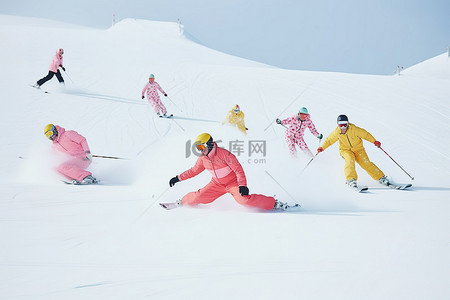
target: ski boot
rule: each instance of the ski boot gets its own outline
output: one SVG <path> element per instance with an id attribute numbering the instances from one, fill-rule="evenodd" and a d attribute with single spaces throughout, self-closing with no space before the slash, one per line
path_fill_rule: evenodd
<path id="1" fill-rule="evenodd" d="M 383 185 L 388 186 L 390 185 L 389 178 L 388 180 L 387 176 L 385 176 L 381 177 L 378 181 L 379 183 Z"/>
<path id="2" fill-rule="evenodd" d="M 93 184 L 98 183 L 97 179 L 92 176 L 93 175 L 89 175 L 87 176 L 80 182 L 78 183 L 81 184 Z"/>
<path id="3" fill-rule="evenodd" d="M 275 200 L 275 203 L 273 209 L 280 209 L 284 211 L 286 211 L 289 207 L 289 205 L 288 204 L 284 202 L 280 202 L 279 200 Z"/>
<path id="4" fill-rule="evenodd" d="M 353 188 L 357 188 L 357 181 L 354 179 L 350 179 L 346 181 L 346 183 L 349 187 Z"/>

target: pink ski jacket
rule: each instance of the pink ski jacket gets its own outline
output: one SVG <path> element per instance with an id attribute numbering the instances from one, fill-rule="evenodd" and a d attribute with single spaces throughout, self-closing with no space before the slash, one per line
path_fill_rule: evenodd
<path id="1" fill-rule="evenodd" d="M 75 131 L 65 131 L 65 129 L 59 126 L 55 125 L 58 132 L 58 136 L 56 138 L 53 142 L 53 147 L 58 150 L 66 153 L 72 156 L 80 158 L 86 158 L 86 151 L 90 151 L 89 147 L 86 140 L 83 136 L 79 134 Z"/>
<path id="2" fill-rule="evenodd" d="M 190 169 L 184 172 L 177 177 L 181 180 L 185 180 L 194 177 L 206 169 L 212 174 L 212 181 L 217 184 L 224 185 L 228 185 L 234 182 L 239 186 L 247 186 L 246 177 L 243 169 L 236 156 L 227 150 L 219 147 L 215 142 L 213 148 L 207 156 L 202 154 L 197 160 L 196 164 Z"/>
<path id="3" fill-rule="evenodd" d="M 59 50 L 58 49 L 50 64 L 49 69 L 51 71 L 55 73 L 57 72 L 59 67 L 62 66 L 63 66 L 63 56 L 59 54 Z"/>
<path id="4" fill-rule="evenodd" d="M 290 125 L 290 126 L 286 131 L 286 136 L 287 138 L 298 139 L 303 139 L 305 129 L 308 127 L 311 133 L 317 138 L 319 134 L 314 125 L 309 115 L 308 115 L 304 121 L 299 120 L 298 116 L 296 115 L 295 115 L 291 117 L 284 120 L 282 120 L 282 124 L 285 125 Z"/>
<path id="5" fill-rule="evenodd" d="M 142 95 L 143 97 L 146 91 L 148 100 L 152 99 L 156 100 L 157 98 L 159 101 L 159 95 L 157 91 L 158 89 L 161 93 L 166 94 L 164 90 L 162 89 L 158 83 L 154 81 L 153 83 L 147 82 L 142 91 Z"/>

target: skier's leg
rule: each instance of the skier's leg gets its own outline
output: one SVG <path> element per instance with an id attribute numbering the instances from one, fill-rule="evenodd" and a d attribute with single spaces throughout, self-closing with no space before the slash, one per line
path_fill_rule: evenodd
<path id="1" fill-rule="evenodd" d="M 165 115 L 167 112 L 166 107 L 165 107 L 160 99 L 156 100 L 158 101 L 159 108 L 162 114 Z"/>
<path id="2" fill-rule="evenodd" d="M 304 138 L 298 138 L 297 140 L 297 144 L 302 151 L 310 158 L 312 158 L 314 156 L 303 139 Z"/>
<path id="3" fill-rule="evenodd" d="M 57 70 L 56 75 L 57 78 L 60 83 L 64 83 L 64 80 L 60 72 L 60 70 Z"/>
<path id="4" fill-rule="evenodd" d="M 348 150 L 341 150 L 340 153 L 341 157 L 345 160 L 344 171 L 345 176 L 347 181 L 348 180 L 353 179 L 357 180 L 357 175 L 355 167 L 355 155 L 352 151 Z"/>
<path id="5" fill-rule="evenodd" d="M 247 134 L 247 132 L 244 122 L 241 122 L 237 123 L 237 126 L 240 131 L 246 134 Z"/>
<path id="6" fill-rule="evenodd" d="M 55 75 L 55 73 L 51 71 L 49 71 L 49 72 L 46 76 L 41 79 L 37 81 L 37 83 L 40 87 L 42 85 L 49 80 Z"/>
<path id="7" fill-rule="evenodd" d="M 160 114 L 159 110 L 160 111 L 159 107 L 153 98 L 149 98 L 148 100 L 152 107 L 155 113 L 159 115 Z"/>
<path id="8" fill-rule="evenodd" d="M 287 136 L 286 137 L 286 142 L 288 147 L 290 151 L 290 155 L 294 157 L 296 157 L 296 154 L 297 152 L 295 148 L 295 139 L 293 137 Z"/>
<path id="9" fill-rule="evenodd" d="M 88 171 L 84 170 L 92 163 L 88 160 L 84 160 L 77 158 L 64 163 L 57 167 L 57 171 L 66 177 L 72 180 L 73 179 L 79 181 L 83 180 L 86 176 L 92 175 L 92 173 Z"/>
<path id="10" fill-rule="evenodd" d="M 384 174 L 375 164 L 370 161 L 366 152 L 365 149 L 361 149 L 363 150 L 359 150 L 355 153 L 356 161 L 361 167 L 363 169 L 375 180 L 377 180 L 377 181 L 384 176 Z"/>
<path id="11" fill-rule="evenodd" d="M 185 195 L 182 199 L 182 205 L 189 205 L 206 204 L 212 202 L 222 195 L 226 193 L 226 190 L 222 187 L 211 181 L 204 187 L 195 192 L 191 192 Z"/>
<path id="12" fill-rule="evenodd" d="M 227 190 L 234 198 L 239 204 L 250 207 L 254 207 L 263 209 L 268 210 L 273 209 L 275 204 L 275 198 L 259 194 L 253 194 L 245 196 L 242 196 L 239 192 L 239 188 L 238 186 L 235 186 L 227 188 Z"/>

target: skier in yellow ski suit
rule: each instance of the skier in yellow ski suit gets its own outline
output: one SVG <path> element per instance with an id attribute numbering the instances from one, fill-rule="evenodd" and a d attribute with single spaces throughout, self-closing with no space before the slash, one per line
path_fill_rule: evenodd
<path id="1" fill-rule="evenodd" d="M 233 109 L 228 112 L 226 117 L 224 121 L 221 123 L 223 124 L 227 123 L 233 126 L 237 126 L 239 130 L 245 134 L 247 133 L 248 128 L 246 128 L 244 121 L 244 114 L 240 109 L 239 105 L 236 104 L 233 108 Z"/>
<path id="2" fill-rule="evenodd" d="M 372 143 L 377 147 L 381 147 L 381 143 L 374 138 L 369 132 L 348 122 L 348 119 L 346 115 L 340 115 L 338 118 L 338 127 L 326 138 L 321 147 L 317 149 L 318 153 L 323 151 L 334 143 L 339 140 L 339 152 L 341 156 L 345 161 L 344 171 L 346 179 L 346 183 L 350 186 L 357 187 L 356 179 L 358 178 L 355 167 L 355 162 L 357 162 L 373 179 L 378 181 L 382 184 L 387 185 L 389 182 L 385 175 L 375 164 L 370 161 L 363 145 L 362 138 Z"/>

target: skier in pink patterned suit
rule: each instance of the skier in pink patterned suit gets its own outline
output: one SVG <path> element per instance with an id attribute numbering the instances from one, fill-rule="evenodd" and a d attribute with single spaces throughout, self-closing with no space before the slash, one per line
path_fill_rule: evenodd
<path id="1" fill-rule="evenodd" d="M 147 92 L 147 97 L 149 102 L 152 106 L 155 112 L 159 116 L 161 115 L 166 116 L 167 111 L 165 107 L 162 103 L 159 96 L 158 91 L 158 90 L 167 97 L 167 93 L 162 89 L 158 83 L 154 81 L 155 76 L 151 73 L 149 77 L 149 82 L 145 85 L 142 91 L 142 99 L 146 98 L 145 97 L 145 92 Z"/>
<path id="2" fill-rule="evenodd" d="M 297 152 L 295 146 L 296 143 L 304 153 L 311 158 L 314 157 L 312 153 L 309 149 L 303 138 L 305 129 L 308 127 L 311 133 L 317 138 L 322 139 L 323 135 L 318 133 L 311 119 L 307 109 L 304 107 L 302 107 L 298 114 L 284 120 L 277 119 L 276 122 L 283 125 L 291 125 L 286 131 L 286 135 L 285 136 L 291 155 L 295 157 Z"/>
<path id="3" fill-rule="evenodd" d="M 176 202 L 179 206 L 185 205 L 209 204 L 226 193 L 230 193 L 239 204 L 250 207 L 254 207 L 266 210 L 275 209 L 280 209 L 285 210 L 289 208 L 288 204 L 279 201 L 274 198 L 258 194 L 249 195 L 245 173 L 241 165 L 235 156 L 227 150 L 219 147 L 208 133 L 203 133 L 197 137 L 195 144 L 198 150 L 202 153 L 193 167 L 179 175 L 172 178 L 169 183 L 171 187 L 180 181 L 184 181 L 197 175 L 206 169 L 212 174 L 212 180 L 204 187 L 195 192 L 191 192 L 187 194 L 180 200 Z"/>
<path id="4" fill-rule="evenodd" d="M 74 131 L 68 131 L 57 125 L 49 124 L 44 127 L 44 133 L 46 137 L 53 141 L 53 148 L 64 153 L 68 154 L 71 158 L 57 167 L 57 171 L 72 181 L 72 183 L 81 184 L 86 184 L 97 183 L 97 180 L 93 177 L 91 172 L 85 170 L 91 163 L 92 159 L 92 155 L 86 140 L 83 136 Z"/>
<path id="5" fill-rule="evenodd" d="M 58 49 L 60 50 L 57 50 L 55 55 L 52 60 L 49 66 L 49 71 L 47 75 L 41 79 L 37 81 L 37 83 L 33 86 L 37 88 L 38 88 L 46 82 L 56 75 L 56 76 L 58 80 L 61 84 L 64 84 L 64 80 L 59 70 L 60 66 L 65 72 L 65 68 L 63 66 L 63 58 L 64 50 L 62 49 Z"/>

